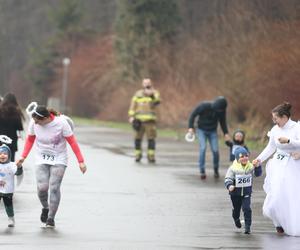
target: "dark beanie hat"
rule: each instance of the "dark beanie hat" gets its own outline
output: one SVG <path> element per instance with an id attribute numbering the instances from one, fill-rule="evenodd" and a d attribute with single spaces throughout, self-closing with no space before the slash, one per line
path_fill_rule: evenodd
<path id="1" fill-rule="evenodd" d="M 240 146 L 241 147 L 237 147 L 234 152 L 235 158 L 237 160 L 239 160 L 240 157 L 246 155 L 250 154 L 248 152 L 244 147 Z"/>

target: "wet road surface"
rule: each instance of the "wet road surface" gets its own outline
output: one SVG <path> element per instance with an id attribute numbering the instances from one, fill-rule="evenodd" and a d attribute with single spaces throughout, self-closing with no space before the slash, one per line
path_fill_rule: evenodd
<path id="1" fill-rule="evenodd" d="M 56 229 L 46 229 L 42 227 L 39 219 L 41 208 L 36 193 L 33 159 L 34 151 L 24 163 L 25 171 L 23 182 L 16 189 L 14 201 L 16 224 L 15 228 L 7 228 L 7 219 L 2 203 L 0 217 L 0 249 L 98 249 L 243 249 L 291 249 L 300 250 L 300 238 L 276 235 L 272 223 L 263 217 L 261 210 L 264 197 L 264 193 L 262 189 L 263 177 L 255 179 L 252 202 L 253 216 L 252 235 L 244 235 L 243 230 L 234 227 L 231 217 L 231 205 L 229 197 L 224 187 L 223 180 L 228 164 L 228 149 L 222 147 L 221 179 L 215 180 L 212 176 L 211 155 L 207 150 L 207 168 L 208 178 L 204 181 L 200 180 L 197 166 L 198 146 L 194 143 L 179 142 L 171 139 L 158 139 L 157 163 L 150 165 L 143 159 L 141 164 L 134 163 L 132 145 L 132 134 L 115 129 L 91 127 L 77 127 L 75 131 L 87 164 L 88 170 L 84 176 L 80 172 L 73 154 L 70 150 L 70 163 L 65 175 L 62 185 L 62 198 L 56 218 Z"/>

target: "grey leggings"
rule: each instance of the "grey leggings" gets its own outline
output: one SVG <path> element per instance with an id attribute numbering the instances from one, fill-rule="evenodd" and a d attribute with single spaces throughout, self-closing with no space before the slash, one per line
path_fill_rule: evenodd
<path id="1" fill-rule="evenodd" d="M 37 165 L 36 170 L 37 188 L 38 196 L 43 207 L 44 208 L 49 208 L 48 218 L 54 218 L 58 208 L 60 200 L 61 195 L 60 190 L 61 183 L 65 172 L 66 166 L 64 165 L 53 165 L 43 164 L 41 165 Z M 50 199 L 48 203 L 48 191 L 50 187 Z"/>

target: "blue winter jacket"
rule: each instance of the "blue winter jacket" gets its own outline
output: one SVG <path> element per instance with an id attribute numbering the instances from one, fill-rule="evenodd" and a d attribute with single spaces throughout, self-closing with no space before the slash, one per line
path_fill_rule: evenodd
<path id="1" fill-rule="evenodd" d="M 252 192 L 253 176 L 257 177 L 262 175 L 262 166 L 254 167 L 253 164 L 248 161 L 248 163 L 244 166 L 236 160 L 234 160 L 234 161 L 227 171 L 225 178 L 225 187 L 228 189 L 230 185 L 234 185 L 235 189 L 231 192 L 228 193 L 231 195 L 235 195 L 240 196 L 251 195 Z M 235 183 L 238 181 L 240 183 Z M 239 185 L 242 187 L 237 187 Z"/>

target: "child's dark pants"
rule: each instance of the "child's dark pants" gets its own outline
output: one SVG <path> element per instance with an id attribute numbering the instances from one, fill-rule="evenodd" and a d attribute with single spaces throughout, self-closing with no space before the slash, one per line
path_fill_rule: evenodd
<path id="1" fill-rule="evenodd" d="M 238 220 L 240 218 L 240 214 L 241 208 L 242 208 L 244 215 L 245 224 L 245 228 L 250 228 L 252 221 L 251 199 L 251 195 L 240 196 L 236 195 L 231 195 L 231 197 L 233 208 L 232 216 L 234 220 Z"/>

